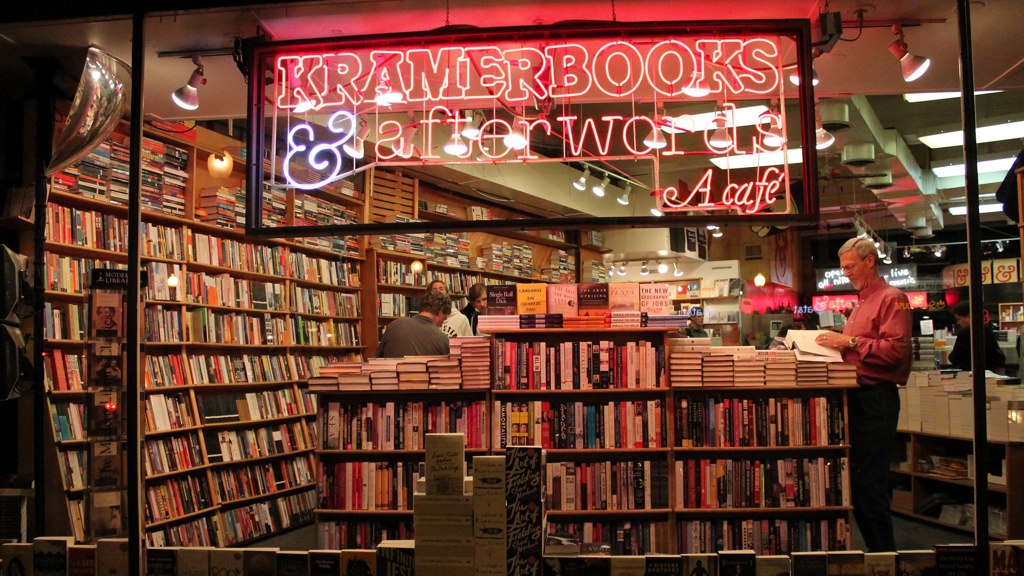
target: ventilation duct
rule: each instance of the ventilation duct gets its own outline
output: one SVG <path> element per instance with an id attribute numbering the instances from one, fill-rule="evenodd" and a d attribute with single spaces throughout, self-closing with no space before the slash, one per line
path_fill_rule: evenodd
<path id="1" fill-rule="evenodd" d="M 842 149 L 841 160 L 844 165 L 858 167 L 866 166 L 875 162 L 875 148 L 873 143 L 868 142 L 866 143 L 854 143 L 848 144 Z"/>
<path id="2" fill-rule="evenodd" d="M 912 216 L 908 216 L 905 224 L 905 228 L 909 230 L 915 230 L 927 227 L 927 218 L 923 215 L 914 215 Z"/>
<path id="3" fill-rule="evenodd" d="M 890 170 L 885 170 L 884 173 L 879 173 L 869 177 L 864 178 L 862 181 L 863 187 L 874 190 L 879 190 L 891 187 L 893 183 L 892 174 Z"/>
<path id="4" fill-rule="evenodd" d="M 847 130 L 851 127 L 848 104 L 840 102 L 824 102 L 820 104 L 821 127 L 833 134 Z"/>
<path id="5" fill-rule="evenodd" d="M 94 47 L 90 47 L 86 56 L 84 67 L 68 118 L 55 143 L 51 161 L 46 169 L 47 176 L 56 173 L 84 157 L 106 138 L 122 118 L 129 101 L 131 76 L 130 67 L 123 61 Z"/>
<path id="6" fill-rule="evenodd" d="M 912 238 L 917 239 L 929 239 L 934 237 L 934 235 L 931 226 L 926 226 L 919 228 L 914 229 L 912 233 Z"/>

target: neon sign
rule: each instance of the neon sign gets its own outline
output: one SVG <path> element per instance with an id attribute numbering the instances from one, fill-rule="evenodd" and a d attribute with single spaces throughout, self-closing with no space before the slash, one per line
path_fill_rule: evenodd
<path id="1" fill-rule="evenodd" d="M 808 23 L 801 21 L 762 22 L 589 24 L 580 28 L 550 26 L 435 34 L 429 33 L 301 42 L 253 44 L 254 74 L 269 80 L 253 83 L 249 149 L 263 158 L 278 156 L 263 172 L 263 182 L 275 179 L 300 190 L 315 190 L 371 166 L 634 161 L 652 164 L 649 181 L 642 182 L 664 213 L 726 211 L 724 220 L 755 215 L 766 221 L 808 222 L 818 209 L 813 180 L 804 184 L 803 214 L 790 197 L 788 166 L 773 166 L 749 172 L 708 167 L 692 188 L 662 187 L 661 161 L 686 155 L 700 158 L 785 152 L 788 144 L 776 135 L 797 124 L 801 142 L 813 134 L 813 106 L 808 87 L 793 88 L 781 81 L 794 53 L 802 70 L 809 64 L 810 38 Z M 756 123 L 742 123 L 735 114 L 738 105 L 760 105 Z M 802 146 L 803 169 L 814 168 L 814 148 Z M 786 98 L 797 98 L 801 114 L 786 118 Z M 516 221 L 519 229 L 551 226 L 540 218 L 535 222 Z M 620 217 L 612 226 L 631 225 Z M 249 197 L 261 196 L 252 184 Z"/>
<path id="2" fill-rule="evenodd" d="M 859 301 L 859 297 L 853 293 L 846 295 L 834 295 L 812 296 L 812 307 L 815 312 L 821 312 L 825 311 L 838 312 L 853 309 Z"/>

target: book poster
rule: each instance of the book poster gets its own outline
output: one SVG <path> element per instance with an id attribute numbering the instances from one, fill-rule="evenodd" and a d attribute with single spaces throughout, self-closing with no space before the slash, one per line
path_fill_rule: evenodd
<path id="1" fill-rule="evenodd" d="M 606 283 L 580 283 L 578 286 L 578 310 L 579 316 L 591 316 L 598 315 L 603 316 L 609 310 L 609 285 Z"/>
<path id="2" fill-rule="evenodd" d="M 555 314 L 561 314 L 565 317 L 574 317 L 578 315 L 577 299 L 578 297 L 578 286 L 573 283 L 571 284 L 551 284 L 547 285 L 547 291 L 548 313 Z"/>
<path id="3" fill-rule="evenodd" d="M 640 284 L 631 282 L 617 282 L 608 284 L 609 292 L 609 309 L 612 311 L 629 311 L 638 312 L 641 310 L 640 305 Z"/>
<path id="4" fill-rule="evenodd" d="M 120 356 L 96 356 L 91 363 L 92 365 L 90 387 L 97 388 L 120 388 L 123 381 L 122 360 Z"/>
<path id="5" fill-rule="evenodd" d="M 646 312 L 650 315 L 669 315 L 673 313 L 673 305 L 671 297 L 671 292 L 672 286 L 668 284 L 658 283 L 640 285 L 640 310 Z"/>
<path id="6" fill-rule="evenodd" d="M 490 315 L 514 315 L 518 314 L 517 307 L 517 289 L 516 285 L 496 285 L 494 286 L 487 286 L 487 313 Z"/>
<path id="7" fill-rule="evenodd" d="M 517 293 L 517 310 L 518 314 L 545 314 L 548 312 L 547 307 L 547 285 L 539 283 L 523 283 L 516 285 Z M 487 306 L 490 308 L 490 301 Z"/>
<path id="8" fill-rule="evenodd" d="M 92 335 L 98 337 L 123 337 L 123 310 L 121 293 L 97 290 L 92 297 Z"/>

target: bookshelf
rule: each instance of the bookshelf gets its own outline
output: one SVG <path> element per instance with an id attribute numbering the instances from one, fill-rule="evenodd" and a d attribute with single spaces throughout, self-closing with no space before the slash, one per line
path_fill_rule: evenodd
<path id="1" fill-rule="evenodd" d="M 896 513 L 926 523 L 968 533 L 974 533 L 973 516 L 966 509 L 973 504 L 974 479 L 969 477 L 973 448 L 971 438 L 928 432 L 899 430 L 894 458 L 890 471 L 890 481 L 893 493 L 892 509 Z M 990 460 L 988 485 L 990 504 L 990 537 L 1001 540 L 1024 537 L 1024 495 L 1020 494 L 1024 475 L 1024 443 L 989 440 L 988 445 Z"/>
<path id="2" fill-rule="evenodd" d="M 306 392 L 304 382 L 326 363 L 363 358 L 362 244 L 352 239 L 252 240 L 242 230 L 244 200 L 242 162 L 228 177 L 214 178 L 204 168 L 207 156 L 239 143 L 197 127 L 193 138 L 147 129 L 143 153 L 142 263 L 150 278 L 141 308 L 143 319 L 144 490 L 146 539 L 150 545 L 225 546 L 250 543 L 276 531 L 312 522 L 316 500 L 313 421 L 316 415 L 315 399 Z M 45 369 L 44 379 L 55 444 L 54 459 L 67 498 L 69 523 L 77 541 L 91 540 L 89 499 L 96 493 L 88 455 L 88 419 L 94 410 L 87 363 L 88 273 L 95 268 L 127 266 L 127 154 L 124 134 L 115 134 L 81 162 L 52 178 L 47 211 Z M 266 224 L 361 222 L 366 212 L 359 183 L 341 182 L 332 189 L 303 194 L 267 185 L 264 218 Z"/>
<path id="3" fill-rule="evenodd" d="M 1007 330 L 1019 332 L 1024 324 L 1024 303 L 1020 302 L 1012 303 L 999 303 L 998 309 L 999 326 L 1001 330 Z"/>

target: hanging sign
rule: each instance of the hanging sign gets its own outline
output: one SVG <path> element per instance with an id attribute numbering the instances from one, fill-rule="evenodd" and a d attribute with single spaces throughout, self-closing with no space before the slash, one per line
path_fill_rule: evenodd
<path id="1" fill-rule="evenodd" d="M 986 260 L 981 262 L 982 284 L 1016 283 L 1020 280 L 1020 258 L 1007 258 L 1006 259 Z M 942 271 L 942 284 L 945 289 L 964 287 L 970 285 L 970 271 L 967 262 L 944 267 Z"/>
<path id="2" fill-rule="evenodd" d="M 317 192 L 370 166 L 563 163 L 605 166 L 614 161 L 644 162 L 653 166 L 646 186 L 665 215 L 694 211 L 723 213 L 723 222 L 745 216 L 812 220 L 818 210 L 813 178 L 804 184 L 803 199 L 791 199 L 789 166 L 767 164 L 751 170 L 723 169 L 709 163 L 691 189 L 661 185 L 661 163 L 687 155 L 707 159 L 780 153 L 814 172 L 813 107 L 808 86 L 795 88 L 782 81 L 795 57 L 805 73 L 810 49 L 809 27 L 806 21 L 737 22 L 619 23 L 523 28 L 255 44 L 252 55 L 255 81 L 250 121 L 250 144 L 256 158 L 276 158 L 262 166 L 262 177 L 250 179 L 249 198 L 260 202 L 263 184 Z M 594 218 L 607 227 L 635 226 L 637 217 Z M 551 227 L 551 219 L 516 220 L 516 228 Z M 797 101 L 799 113 L 786 115 L 786 101 Z M 400 223 L 393 229 L 410 230 L 421 223 Z M 360 225 L 349 225 L 345 232 L 361 232 Z M 248 215 L 260 215 L 260 208 L 249 206 Z M 783 136 L 787 133 L 800 135 L 791 143 Z M 305 227 L 309 233 L 330 227 Z"/>
<path id="3" fill-rule="evenodd" d="M 900 265 L 878 265 L 878 273 L 892 286 L 903 289 L 917 287 L 917 271 L 916 264 L 904 264 Z M 852 290 L 853 286 L 840 268 L 816 269 L 817 282 L 816 286 L 819 291 Z"/>
<path id="4" fill-rule="evenodd" d="M 829 294 L 831 295 L 812 296 L 812 305 L 813 311 L 818 312 L 828 311 L 835 312 L 840 312 L 854 308 L 859 300 L 859 297 L 855 294 Z"/>

